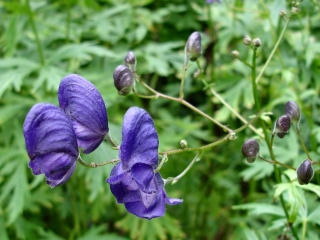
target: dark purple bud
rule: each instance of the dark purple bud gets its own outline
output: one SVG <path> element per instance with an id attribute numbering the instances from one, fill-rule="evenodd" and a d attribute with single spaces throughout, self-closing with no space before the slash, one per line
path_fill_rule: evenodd
<path id="1" fill-rule="evenodd" d="M 286 115 L 282 115 L 284 116 L 279 117 L 276 122 L 275 125 L 273 132 L 276 133 L 279 138 L 282 138 L 289 132 L 291 124 L 290 117 Z"/>
<path id="2" fill-rule="evenodd" d="M 291 122 L 299 122 L 300 120 L 300 110 L 298 104 L 293 101 L 288 101 L 285 106 L 285 114 L 290 117 Z"/>
<path id="3" fill-rule="evenodd" d="M 136 59 L 134 53 L 131 51 L 129 51 L 124 60 L 125 65 L 133 72 L 131 73 L 135 73 L 136 71 Z"/>
<path id="4" fill-rule="evenodd" d="M 187 57 L 187 59 L 190 59 L 190 61 L 196 61 L 201 55 L 202 50 L 201 45 L 201 36 L 199 32 L 193 32 L 190 36 L 185 46 L 185 53 Z"/>
<path id="5" fill-rule="evenodd" d="M 309 183 L 313 177 L 314 173 L 311 161 L 308 159 L 306 159 L 300 164 L 296 171 L 297 173 L 297 178 L 300 185 L 305 185 Z"/>
<path id="6" fill-rule="evenodd" d="M 128 67 L 123 65 L 120 65 L 116 67 L 113 74 L 114 82 L 114 86 L 117 88 L 119 95 L 123 95 L 124 96 L 129 94 L 133 88 L 135 83 L 134 81 L 134 77 L 131 71 Z"/>
<path id="7" fill-rule="evenodd" d="M 258 142 L 257 141 L 253 139 L 248 139 L 242 146 L 242 153 L 246 158 L 249 163 L 253 163 L 258 155 L 260 147 Z"/>
<path id="8" fill-rule="evenodd" d="M 62 110 L 56 106 L 48 103 L 40 103 L 33 106 L 27 115 L 23 125 L 23 129 L 28 156 L 30 157 L 29 165 L 34 175 L 44 174 L 46 177 L 46 181 L 52 188 L 56 186 L 64 183 L 70 178 L 74 171 L 76 166 L 76 162 L 79 154 L 76 136 L 73 130 L 72 124 L 70 120 Z"/>
<path id="9" fill-rule="evenodd" d="M 108 121 L 106 108 L 104 102 L 100 93 L 92 83 L 80 76 L 75 74 L 70 74 L 61 81 L 58 92 L 58 98 L 60 106 L 70 119 L 77 137 L 79 147 L 84 149 L 83 153 L 87 154 L 92 152 L 100 145 L 104 138 L 104 136 L 108 131 Z"/>

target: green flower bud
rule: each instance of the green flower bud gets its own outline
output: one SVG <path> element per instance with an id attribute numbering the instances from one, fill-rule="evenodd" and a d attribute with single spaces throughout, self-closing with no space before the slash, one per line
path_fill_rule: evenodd
<path id="1" fill-rule="evenodd" d="M 259 143 L 256 140 L 252 139 L 248 139 L 242 146 L 242 153 L 246 158 L 249 163 L 253 163 L 258 155 L 259 153 L 260 147 Z"/>
<path id="2" fill-rule="evenodd" d="M 233 50 L 231 53 L 233 57 L 238 58 L 240 54 L 237 50 Z"/>
<path id="3" fill-rule="evenodd" d="M 188 39 L 188 40 L 185 46 L 185 51 L 186 59 L 188 59 L 191 61 L 195 61 L 200 57 L 202 52 L 201 43 L 201 36 L 199 32 L 193 32 Z"/>
<path id="4" fill-rule="evenodd" d="M 309 183 L 313 177 L 314 173 L 311 161 L 309 159 L 305 159 L 299 166 L 296 171 L 297 173 L 297 178 L 300 185 L 305 185 Z"/>
<path id="5" fill-rule="evenodd" d="M 275 125 L 273 132 L 273 134 L 276 133 L 279 138 L 282 138 L 289 132 L 291 124 L 290 117 L 286 115 L 282 115 L 284 116 L 279 117 L 276 122 Z"/>
<path id="6" fill-rule="evenodd" d="M 180 142 L 180 146 L 183 148 L 187 148 L 188 144 L 186 140 L 181 140 Z"/>
<path id="7" fill-rule="evenodd" d="M 134 86 L 134 77 L 131 71 L 128 67 L 123 65 L 120 65 L 116 67 L 113 74 L 114 82 L 114 86 L 117 88 L 119 95 L 123 95 L 124 96 L 129 94 L 133 88 Z"/>
<path id="8" fill-rule="evenodd" d="M 294 122 L 299 122 L 300 120 L 300 110 L 298 104 L 292 101 L 288 101 L 285 106 L 285 114 L 290 117 L 291 122 L 296 123 Z"/>
<path id="9" fill-rule="evenodd" d="M 131 73 L 135 73 L 136 71 L 136 63 L 137 63 L 134 53 L 131 51 L 129 51 L 124 60 L 125 65 L 133 72 Z"/>
<path id="10" fill-rule="evenodd" d="M 252 39 L 248 36 L 245 36 L 243 39 L 243 43 L 246 45 L 250 45 L 252 43 Z"/>
<path id="11" fill-rule="evenodd" d="M 261 46 L 261 40 L 258 38 L 256 38 L 252 40 L 253 45 L 257 48 Z"/>

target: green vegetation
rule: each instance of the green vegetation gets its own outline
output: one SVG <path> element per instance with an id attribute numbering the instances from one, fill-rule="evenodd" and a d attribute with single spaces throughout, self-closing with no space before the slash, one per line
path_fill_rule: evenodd
<path id="1" fill-rule="evenodd" d="M 320 3 L 316 0 L 291 1 L 287 0 L 223 0 L 209 4 L 204 1 L 160 0 L 72 0 L 68 1 L 14 0 L 2 0 L 0 6 L 0 239 L 92 240 L 159 239 L 216 239 L 259 240 L 280 239 L 313 240 L 319 239 L 320 211 L 319 201 L 320 195 L 320 97 Z M 117 204 L 105 180 L 110 176 L 112 164 L 97 168 L 87 168 L 78 164 L 75 172 L 67 183 L 52 189 L 46 184 L 44 175 L 34 176 L 29 168 L 22 127 L 26 115 L 33 105 L 40 102 L 47 102 L 58 105 L 57 92 L 60 81 L 69 73 L 76 73 L 91 81 L 101 93 L 108 111 L 110 134 L 116 142 L 121 143 L 121 128 L 123 117 L 129 107 L 137 106 L 148 111 L 156 126 L 160 142 L 159 154 L 165 161 L 160 170 L 162 177 L 174 183 L 165 185 L 169 197 L 184 199 L 183 204 L 168 206 L 164 217 L 146 220 L 127 213 L 123 205 Z M 113 71 L 124 59 L 128 51 L 133 51 L 137 59 L 136 91 L 121 97 L 113 84 Z M 295 101 L 301 110 L 300 128 L 293 126 L 284 138 L 272 137 L 275 122 L 283 113 L 287 101 Z M 202 36 L 202 55 L 197 62 L 188 62 L 188 68 L 184 70 L 184 48 L 189 36 L 197 30 Z M 81 156 L 85 162 L 100 163 L 117 158 L 118 152 L 104 141 L 95 152 Z M 241 152 L 242 144 L 251 137 L 259 142 L 261 155 L 252 163 L 248 163 Z M 312 160 L 314 172 L 311 182 L 305 186 L 298 183 L 296 170 L 306 158 Z M 192 166 L 183 177 L 174 179 L 188 167 L 191 161 Z M 242 40 L 246 35 L 254 41 L 246 46 Z M 187 149 L 180 146 L 180 140 L 187 140 Z"/>

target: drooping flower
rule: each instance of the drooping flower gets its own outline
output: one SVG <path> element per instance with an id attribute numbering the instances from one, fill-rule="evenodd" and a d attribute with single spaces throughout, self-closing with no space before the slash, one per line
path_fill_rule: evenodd
<path id="1" fill-rule="evenodd" d="M 40 103 L 33 106 L 27 115 L 23 125 L 24 136 L 28 155 L 30 159 L 29 165 L 34 175 L 44 174 L 46 177 L 46 181 L 52 188 L 65 183 L 70 178 L 74 171 L 76 166 L 76 162 L 79 154 L 76 136 L 73 130 L 72 124 L 70 120 L 62 110 L 56 106 L 48 103 Z"/>
<path id="2" fill-rule="evenodd" d="M 75 74 L 72 74 L 67 76 L 61 81 L 58 92 L 59 105 L 71 120 L 78 142 L 79 148 L 83 148 L 83 153 L 87 154 L 92 152 L 100 145 L 104 138 L 105 134 L 107 134 L 109 130 L 108 125 L 108 120 L 106 108 L 104 102 L 100 93 L 92 83 L 80 76 Z"/>
<path id="3" fill-rule="evenodd" d="M 206 3 L 209 4 L 213 3 L 214 2 L 220 3 L 220 0 L 206 0 Z"/>
<path id="4" fill-rule="evenodd" d="M 173 205 L 181 203 L 182 200 L 168 197 L 164 188 L 164 182 L 159 173 L 153 173 L 158 163 L 158 136 L 153 121 L 146 111 L 137 107 L 132 107 L 127 112 L 124 117 L 122 132 L 122 141 L 120 148 L 119 157 L 121 161 L 114 167 L 107 181 L 110 185 L 111 191 L 116 198 L 118 203 L 123 203 L 127 211 L 141 218 L 151 219 L 157 217 L 163 216 L 165 211 L 165 204 Z"/>
<path id="5" fill-rule="evenodd" d="M 288 101 L 285 106 L 285 114 L 290 117 L 291 122 L 294 123 L 299 122 L 300 120 L 300 109 L 298 105 L 298 104 L 293 101 Z"/>

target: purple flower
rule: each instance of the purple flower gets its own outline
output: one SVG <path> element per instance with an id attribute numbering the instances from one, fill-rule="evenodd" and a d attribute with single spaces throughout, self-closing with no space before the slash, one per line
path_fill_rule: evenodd
<path id="1" fill-rule="evenodd" d="M 124 203 L 127 211 L 141 218 L 151 219 L 157 217 L 163 216 L 165 211 L 165 204 L 173 205 L 181 203 L 182 199 L 169 198 L 164 189 L 164 182 L 159 173 L 153 173 L 158 163 L 158 136 L 153 121 L 147 112 L 137 107 L 132 107 L 125 113 L 122 129 L 122 142 L 120 147 L 119 158 L 122 160 L 112 169 L 110 177 L 106 180 L 110 185 L 111 192 L 115 195 L 118 203 Z"/>
<path id="2" fill-rule="evenodd" d="M 24 123 L 23 128 L 27 151 L 30 160 L 29 165 L 34 175 L 45 174 L 47 184 L 49 184 L 51 188 L 64 183 L 70 178 L 74 171 L 76 166 L 76 162 L 79 154 L 76 136 L 73 130 L 71 122 L 64 112 L 58 107 L 48 103 L 40 103 L 33 106 L 27 115 Z"/>
<path id="3" fill-rule="evenodd" d="M 220 3 L 220 0 L 206 0 L 206 3 L 209 4 L 213 3 L 214 2 Z"/>
<path id="4" fill-rule="evenodd" d="M 70 74 L 61 81 L 58 92 L 59 105 L 70 118 L 76 135 L 79 147 L 84 149 L 83 152 L 87 154 L 92 152 L 100 145 L 104 138 L 104 136 L 108 131 L 108 121 L 106 108 L 104 102 L 100 93 L 92 83 L 80 76 L 75 74 Z"/>

